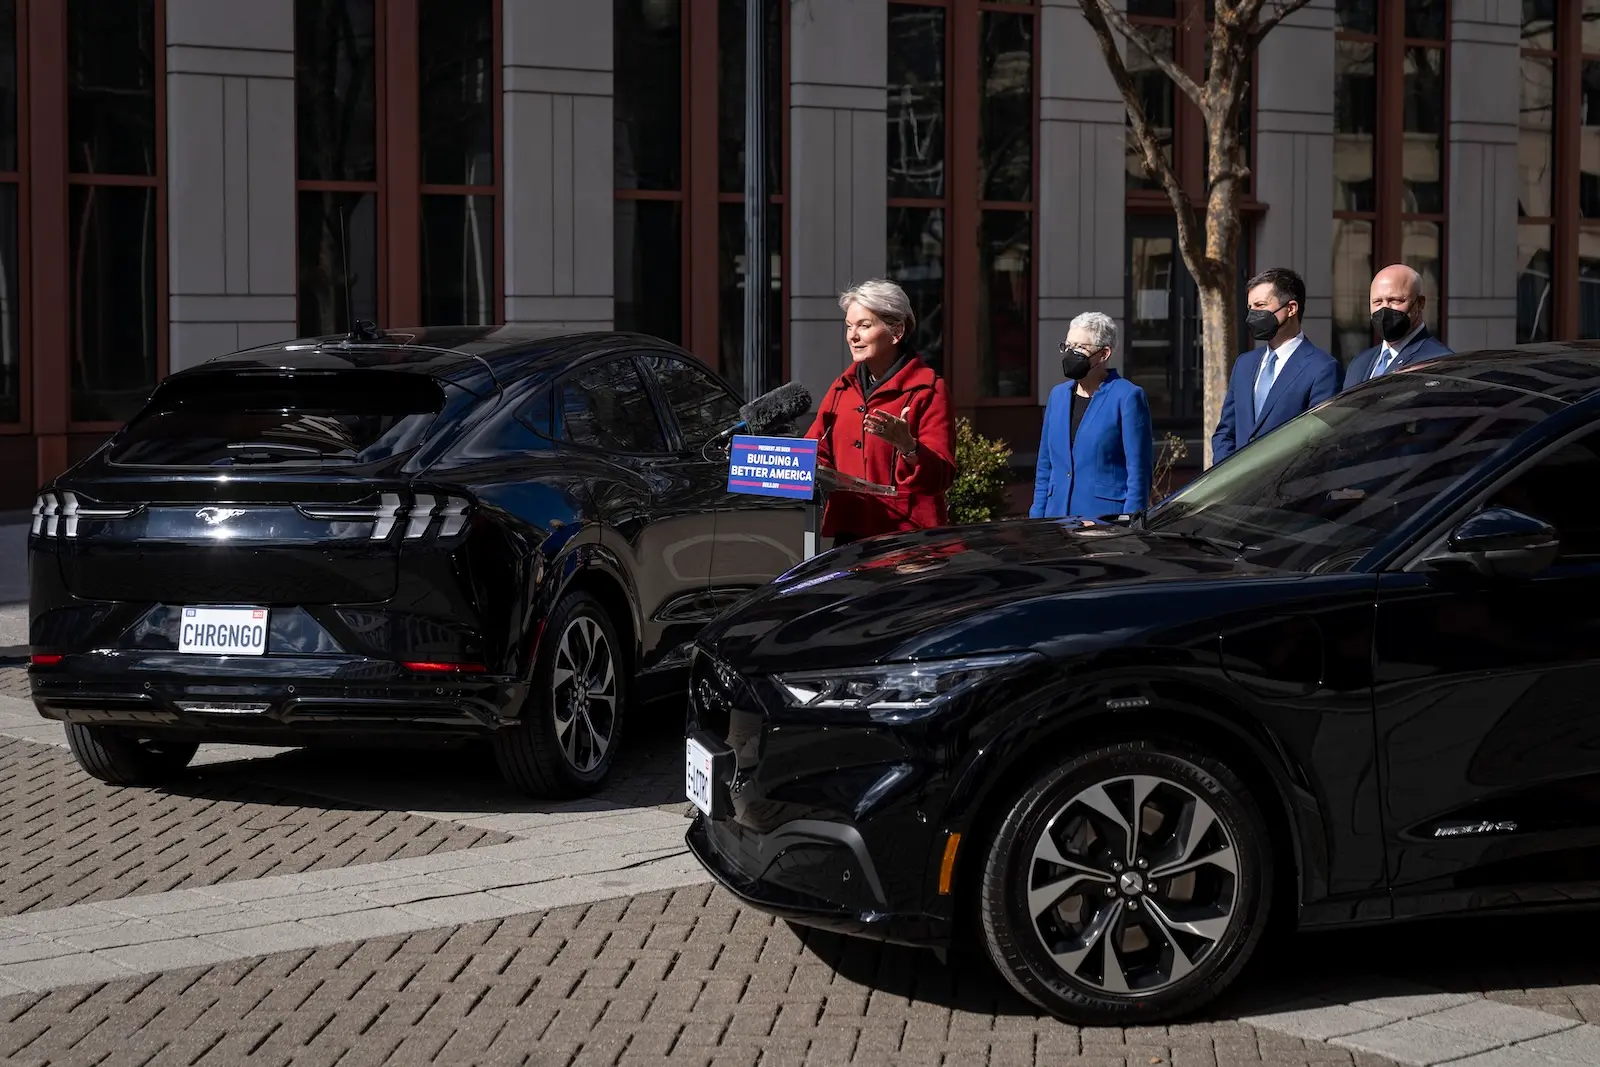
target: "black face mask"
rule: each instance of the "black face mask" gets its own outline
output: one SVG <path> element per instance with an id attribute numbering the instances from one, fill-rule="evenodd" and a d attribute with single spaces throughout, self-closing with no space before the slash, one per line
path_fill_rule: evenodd
<path id="1" fill-rule="evenodd" d="M 1250 309 L 1246 317 L 1246 327 L 1252 338 L 1259 341 L 1266 341 L 1276 334 L 1280 326 L 1277 316 L 1277 311 L 1261 309 Z"/>
<path id="2" fill-rule="evenodd" d="M 1086 377 L 1091 368 L 1091 361 L 1088 353 L 1063 343 L 1061 346 L 1063 375 L 1069 380 L 1081 380 Z"/>
<path id="3" fill-rule="evenodd" d="M 1391 307 L 1382 307 L 1372 314 L 1372 324 L 1383 339 L 1391 344 L 1406 336 L 1412 328 L 1411 319 L 1406 313 Z"/>

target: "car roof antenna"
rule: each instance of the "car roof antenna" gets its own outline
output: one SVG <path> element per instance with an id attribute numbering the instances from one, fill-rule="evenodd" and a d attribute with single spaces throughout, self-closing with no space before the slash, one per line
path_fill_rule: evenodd
<path id="1" fill-rule="evenodd" d="M 387 336 L 372 321 L 353 319 L 353 301 L 348 239 L 345 214 L 341 210 L 339 214 L 346 320 L 353 323 L 352 329 L 344 339 L 344 343 L 381 341 Z"/>

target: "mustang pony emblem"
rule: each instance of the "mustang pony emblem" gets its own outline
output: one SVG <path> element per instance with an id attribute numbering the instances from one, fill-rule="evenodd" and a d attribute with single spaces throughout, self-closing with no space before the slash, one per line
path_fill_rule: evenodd
<path id="1" fill-rule="evenodd" d="M 200 509 L 195 513 L 197 518 L 204 520 L 209 526 L 215 526 L 244 513 L 244 509 L 234 508 L 206 507 Z"/>

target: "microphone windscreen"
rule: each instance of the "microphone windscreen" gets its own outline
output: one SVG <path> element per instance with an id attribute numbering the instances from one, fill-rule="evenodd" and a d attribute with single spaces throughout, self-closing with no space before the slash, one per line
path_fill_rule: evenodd
<path id="1" fill-rule="evenodd" d="M 812 399 L 806 387 L 796 382 L 789 382 L 755 398 L 741 407 L 740 416 L 750 429 L 758 432 L 766 428 L 784 425 L 807 413 L 811 407 Z"/>

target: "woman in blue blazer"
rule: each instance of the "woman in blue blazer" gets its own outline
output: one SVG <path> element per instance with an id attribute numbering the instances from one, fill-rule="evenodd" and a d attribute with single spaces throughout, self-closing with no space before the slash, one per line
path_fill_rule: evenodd
<path id="1" fill-rule="evenodd" d="M 1147 396 L 1143 390 L 1108 367 L 1117 339 L 1117 325 L 1107 314 L 1089 311 L 1073 319 L 1063 349 L 1063 371 L 1069 381 L 1055 387 L 1048 398 L 1038 455 L 1034 497 L 1029 516 L 1093 518 L 1138 512 L 1150 506 L 1153 436 Z"/>

